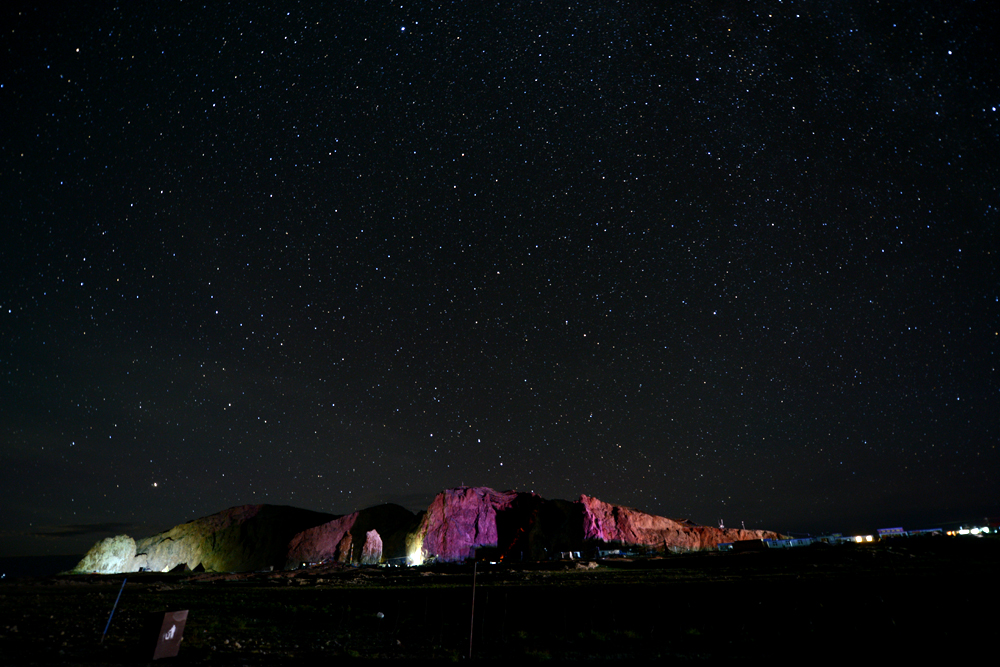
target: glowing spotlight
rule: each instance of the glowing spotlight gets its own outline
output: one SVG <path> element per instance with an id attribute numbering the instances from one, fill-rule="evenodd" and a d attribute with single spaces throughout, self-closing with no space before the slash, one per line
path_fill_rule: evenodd
<path id="1" fill-rule="evenodd" d="M 408 552 L 407 557 L 408 565 L 415 567 L 423 564 L 424 558 L 423 550 L 421 546 L 417 545 Z"/>

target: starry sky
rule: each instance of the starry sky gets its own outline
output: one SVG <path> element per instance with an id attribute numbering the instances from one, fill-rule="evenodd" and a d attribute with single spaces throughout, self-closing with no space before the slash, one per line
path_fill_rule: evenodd
<path id="1" fill-rule="evenodd" d="M 123 532 L 139 537 L 241 503 L 276 503 L 339 514 L 389 501 L 420 510 L 441 488 L 476 484 L 574 500 L 582 493 L 665 516 L 786 531 L 865 530 L 900 525 L 910 528 L 999 514 L 1000 432 L 998 221 L 1000 130 L 1000 9 L 988 2 L 767 1 L 243 2 L 21 3 L 3 11 L 0 70 L 2 235 L 0 263 L 0 554 L 81 553 L 100 537 Z"/>

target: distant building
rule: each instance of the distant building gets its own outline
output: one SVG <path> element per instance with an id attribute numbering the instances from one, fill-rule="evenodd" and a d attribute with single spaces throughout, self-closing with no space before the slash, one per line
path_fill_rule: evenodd
<path id="1" fill-rule="evenodd" d="M 930 528 L 928 529 L 919 529 L 907 531 L 906 534 L 908 536 L 915 536 L 938 535 L 943 535 L 944 533 L 943 529 L 939 528 Z"/>
<path id="2" fill-rule="evenodd" d="M 906 531 L 901 527 L 895 527 L 891 528 L 882 528 L 876 529 L 880 539 L 891 537 L 904 536 L 906 535 Z"/>
<path id="3" fill-rule="evenodd" d="M 807 546 L 817 541 L 811 537 L 803 537 L 801 538 L 795 538 L 777 539 L 763 540 L 766 547 L 770 549 L 789 548 Z"/>

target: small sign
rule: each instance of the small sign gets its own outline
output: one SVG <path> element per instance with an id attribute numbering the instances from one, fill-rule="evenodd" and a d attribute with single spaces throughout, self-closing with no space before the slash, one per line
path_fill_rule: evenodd
<path id="1" fill-rule="evenodd" d="M 185 624 L 188 616 L 188 610 L 168 612 L 163 614 L 152 658 L 154 660 L 167 657 L 174 657 L 178 654 Z"/>

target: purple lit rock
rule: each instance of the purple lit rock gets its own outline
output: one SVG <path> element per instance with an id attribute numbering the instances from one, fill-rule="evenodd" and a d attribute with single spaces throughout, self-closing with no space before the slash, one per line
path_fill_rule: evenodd
<path id="1" fill-rule="evenodd" d="M 510 508 L 520 494 L 513 492 L 500 492 L 484 487 L 462 487 L 446 490 L 438 494 L 428 508 L 419 530 L 424 556 L 435 556 L 442 561 L 460 561 L 472 557 L 477 547 L 494 547 L 498 546 L 497 514 Z"/>
<path id="2" fill-rule="evenodd" d="M 377 564 L 381 561 L 382 557 L 383 544 L 378 532 L 374 529 L 366 532 L 366 537 L 364 545 L 362 549 L 361 563 L 369 565 Z"/>

